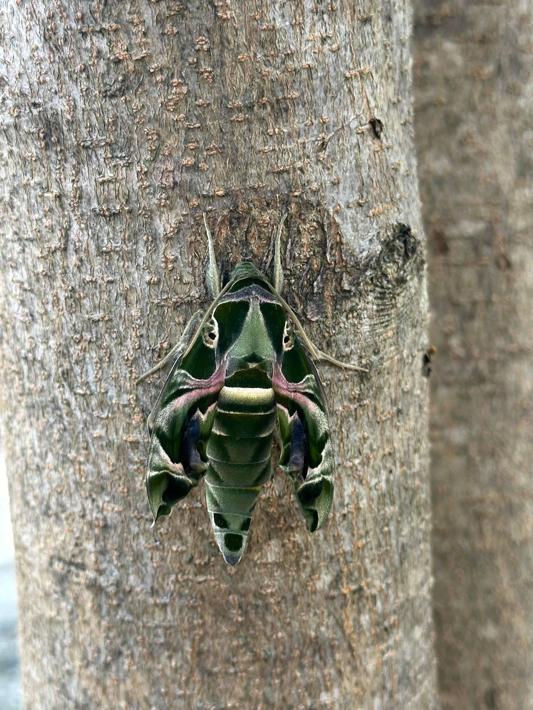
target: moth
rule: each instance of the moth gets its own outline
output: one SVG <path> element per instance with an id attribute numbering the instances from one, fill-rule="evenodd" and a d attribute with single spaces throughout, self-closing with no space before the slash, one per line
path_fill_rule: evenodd
<path id="1" fill-rule="evenodd" d="M 273 475 L 272 456 L 274 440 L 278 442 L 280 453 L 278 465 L 292 480 L 298 504 L 310 532 L 321 528 L 332 506 L 334 458 L 324 392 L 315 364 L 320 360 L 351 369 L 363 369 L 341 363 L 312 345 L 295 313 L 282 297 L 283 279 L 280 250 L 283 221 L 279 225 L 275 239 L 273 283 L 249 261 L 243 261 L 235 267 L 226 285 L 221 288 L 213 241 L 204 215 L 208 246 L 207 286 L 213 301 L 207 310 L 195 313 L 187 325 L 180 341 L 162 361 L 140 378 L 144 379 L 171 362 L 169 374 L 147 422 L 151 439 L 146 480 L 146 488 L 154 522 L 170 513 L 175 504 L 203 479 L 207 508 L 217 544 L 226 562 L 233 566 L 241 560 L 248 540 L 253 513 L 262 489 Z"/>

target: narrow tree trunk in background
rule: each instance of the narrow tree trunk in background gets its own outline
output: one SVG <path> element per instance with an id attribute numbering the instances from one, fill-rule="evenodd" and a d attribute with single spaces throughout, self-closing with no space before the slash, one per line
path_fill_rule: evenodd
<path id="1" fill-rule="evenodd" d="M 416 30 L 417 134 L 424 213 L 430 246 L 430 290 L 432 305 L 432 341 L 437 348 L 431 416 L 432 428 L 435 596 L 438 664 L 443 703 L 446 708 L 515 710 L 533 707 L 533 597 L 532 593 L 533 483 L 532 409 L 533 393 L 533 264 L 531 246 L 533 227 L 533 57 L 531 39 L 533 7 L 529 0 L 485 3 L 470 0 L 438 2 L 420 0 Z"/>
<path id="2" fill-rule="evenodd" d="M 409 13 L 404 3 L 343 0 L 336 5 L 310 2 L 97 2 L 37 0 L 31 3 L 5 2 L 2 128 L 4 159 L 2 223 L 8 232 L 2 250 L 4 444 L 8 463 L 17 555 L 23 683 L 27 707 L 164 708 L 430 708 L 434 697 L 430 596 L 429 511 L 427 477 L 425 348 L 426 310 L 422 239 L 412 139 Z M 163 376 L 136 390 L 134 379 L 168 350 L 189 315 L 205 300 L 203 277 L 206 249 L 201 212 L 209 214 L 224 271 L 245 256 L 270 269 L 273 230 L 287 211 L 283 242 L 288 298 L 303 317 L 312 337 L 335 355 L 370 367 L 369 376 L 323 368 L 338 458 L 334 517 L 327 529 L 310 537 L 298 515 L 287 482 L 278 474 L 259 504 L 246 557 L 236 569 L 226 567 L 213 540 L 200 489 L 152 532 L 143 483 L 147 446 L 145 419 Z"/>

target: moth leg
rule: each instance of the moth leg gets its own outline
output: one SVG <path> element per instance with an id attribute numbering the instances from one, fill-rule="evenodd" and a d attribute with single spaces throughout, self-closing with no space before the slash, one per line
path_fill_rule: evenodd
<path id="1" fill-rule="evenodd" d="M 364 372 L 366 373 L 370 371 L 366 368 L 361 367 L 355 365 L 351 363 L 346 363 L 339 360 L 321 351 L 315 347 L 316 353 L 315 361 L 319 361 L 328 362 L 328 363 L 340 368 L 349 370 L 354 371 Z"/>
<path id="2" fill-rule="evenodd" d="M 208 241 L 208 264 L 206 272 L 206 280 L 209 293 L 213 300 L 220 294 L 220 278 L 214 248 L 214 244 L 211 233 L 209 229 L 205 213 L 203 213 L 203 219 Z"/>
<path id="3" fill-rule="evenodd" d="M 283 269 L 281 259 L 281 239 L 282 229 L 288 214 L 284 214 L 278 226 L 275 239 L 274 254 L 274 280 L 273 287 L 279 295 L 283 292 L 284 278 Z"/>
<path id="4" fill-rule="evenodd" d="M 203 316 L 203 311 L 197 310 L 193 315 L 188 322 L 179 341 L 163 359 L 150 369 L 139 377 L 136 381 L 136 386 L 149 377 L 157 372 L 169 363 L 177 360 L 186 349 L 189 343 L 191 338 L 198 326 L 200 321 Z"/>

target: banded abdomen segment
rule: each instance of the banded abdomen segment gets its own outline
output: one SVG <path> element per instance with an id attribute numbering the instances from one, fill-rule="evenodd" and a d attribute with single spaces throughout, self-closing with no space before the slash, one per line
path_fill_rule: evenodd
<path id="1" fill-rule="evenodd" d="M 207 504 L 218 545 L 227 562 L 234 565 L 240 560 L 245 548 L 253 510 L 262 485 L 270 479 L 272 472 L 271 458 L 273 433 L 276 425 L 276 409 L 273 389 L 253 387 L 226 387 L 221 388 L 211 431 L 207 441 L 206 452 L 208 467 L 205 475 Z"/>

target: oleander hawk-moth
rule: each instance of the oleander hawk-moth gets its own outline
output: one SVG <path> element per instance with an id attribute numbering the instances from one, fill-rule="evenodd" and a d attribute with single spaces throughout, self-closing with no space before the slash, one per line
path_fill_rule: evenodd
<path id="1" fill-rule="evenodd" d="M 168 362 L 172 362 L 171 369 L 148 421 L 151 438 L 146 486 L 150 507 L 155 520 L 169 514 L 175 504 L 203 479 L 207 506 L 216 541 L 227 563 L 233 565 L 239 562 L 245 550 L 253 514 L 261 489 L 272 477 L 272 448 L 276 437 L 280 450 L 279 467 L 292 478 L 298 503 L 310 531 L 315 531 L 325 522 L 332 504 L 334 460 L 323 388 L 315 364 L 319 359 L 356 370 L 329 357 L 310 342 L 296 316 L 281 295 L 283 281 L 280 254 L 281 221 L 275 241 L 273 285 L 251 262 L 243 261 L 235 267 L 225 287 L 221 289 L 212 239 L 204 216 L 208 242 L 207 282 L 213 301 L 205 313 L 197 312 L 186 326 L 182 339 L 162 361 L 140 379 L 147 377 Z"/>

